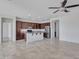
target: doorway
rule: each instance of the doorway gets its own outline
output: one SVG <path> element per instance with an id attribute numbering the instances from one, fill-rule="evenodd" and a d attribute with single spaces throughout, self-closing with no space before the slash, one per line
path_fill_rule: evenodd
<path id="1" fill-rule="evenodd" d="M 11 41 L 12 37 L 12 28 L 13 28 L 12 24 L 13 26 L 12 21 L 13 23 L 12 19 L 6 18 L 2 18 L 2 23 L 0 24 L 2 24 L 1 28 L 2 36 L 1 35 L 2 39 L 1 41 L 3 42 L 7 42 Z"/>
<path id="2" fill-rule="evenodd" d="M 55 20 L 54 23 L 54 35 L 55 39 L 59 39 L 59 20 Z"/>

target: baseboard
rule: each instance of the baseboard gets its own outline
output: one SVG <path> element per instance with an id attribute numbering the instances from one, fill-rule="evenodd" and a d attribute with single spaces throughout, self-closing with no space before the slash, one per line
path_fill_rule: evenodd
<path id="1" fill-rule="evenodd" d="M 71 43 L 75 43 L 79 44 L 79 41 L 75 41 L 65 40 L 60 40 L 63 41 L 70 42 Z"/>

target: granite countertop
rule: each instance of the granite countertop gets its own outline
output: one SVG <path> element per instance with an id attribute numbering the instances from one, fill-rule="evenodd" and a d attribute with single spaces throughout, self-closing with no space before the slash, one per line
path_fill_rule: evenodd
<path id="1" fill-rule="evenodd" d="M 29 33 L 45 33 L 47 31 L 33 31 L 31 32 L 26 32 Z"/>
<path id="2" fill-rule="evenodd" d="M 24 29 L 21 31 L 25 32 L 30 33 L 45 33 L 46 32 L 45 29 Z"/>

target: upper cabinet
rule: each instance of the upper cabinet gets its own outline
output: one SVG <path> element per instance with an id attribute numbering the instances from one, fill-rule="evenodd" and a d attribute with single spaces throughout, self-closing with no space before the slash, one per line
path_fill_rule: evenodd
<path id="1" fill-rule="evenodd" d="M 45 29 L 45 26 L 50 26 L 50 23 L 42 23 L 40 27 L 42 28 L 40 29 Z"/>
<path id="2" fill-rule="evenodd" d="M 50 23 L 43 23 L 41 24 L 37 23 L 25 22 L 20 21 L 16 21 L 16 27 L 17 31 L 20 31 L 20 29 L 26 29 L 30 28 L 35 29 L 44 29 L 46 25 L 47 26 L 50 26 Z"/>

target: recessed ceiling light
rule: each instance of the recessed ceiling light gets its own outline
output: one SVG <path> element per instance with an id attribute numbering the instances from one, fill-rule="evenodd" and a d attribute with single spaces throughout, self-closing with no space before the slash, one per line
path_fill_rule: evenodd
<path id="1" fill-rule="evenodd" d="M 40 16 L 36 18 L 42 18 Z"/>
<path id="2" fill-rule="evenodd" d="M 32 16 L 29 12 L 28 16 Z"/>

